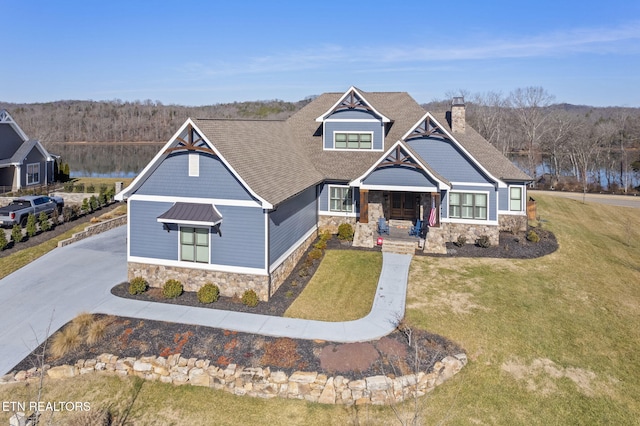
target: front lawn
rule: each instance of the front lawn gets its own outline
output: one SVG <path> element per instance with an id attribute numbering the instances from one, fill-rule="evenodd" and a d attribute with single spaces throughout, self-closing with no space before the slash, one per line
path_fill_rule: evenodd
<path id="1" fill-rule="evenodd" d="M 376 252 L 344 250 L 327 250 L 318 269 L 304 290 L 285 312 L 284 316 L 288 317 L 328 321 L 347 321 L 362 318 L 370 312 L 374 298 L 382 265 L 382 256 L 380 252 Z"/>

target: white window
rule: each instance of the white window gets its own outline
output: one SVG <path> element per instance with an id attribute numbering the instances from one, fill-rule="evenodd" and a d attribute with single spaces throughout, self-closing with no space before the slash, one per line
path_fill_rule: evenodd
<path id="1" fill-rule="evenodd" d="M 338 132 L 334 134 L 334 149 L 372 149 L 372 133 L 352 133 Z"/>
<path id="2" fill-rule="evenodd" d="M 35 163 L 31 164 L 27 164 L 27 185 L 31 185 L 40 183 L 40 163 Z"/>
<path id="3" fill-rule="evenodd" d="M 180 227 L 180 260 L 185 261 L 203 263 L 209 263 L 209 228 L 184 227 Z"/>
<path id="4" fill-rule="evenodd" d="M 346 186 L 330 186 L 329 203 L 329 207 L 330 211 L 339 212 L 353 212 L 353 197 L 351 188 Z"/>
<path id="5" fill-rule="evenodd" d="M 452 192 L 449 196 L 449 218 L 472 219 L 487 220 L 487 194 L 483 193 L 472 193 Z"/>
<path id="6" fill-rule="evenodd" d="M 523 211 L 523 195 L 522 197 L 523 188 L 515 186 L 510 188 L 509 210 L 514 211 Z"/>

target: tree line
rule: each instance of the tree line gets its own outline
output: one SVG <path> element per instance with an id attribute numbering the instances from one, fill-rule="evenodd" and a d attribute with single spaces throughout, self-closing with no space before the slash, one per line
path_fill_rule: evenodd
<path id="1" fill-rule="evenodd" d="M 640 108 L 579 106 L 554 102 L 556 98 L 541 87 L 516 88 L 506 95 L 500 92 L 471 93 L 465 90 L 448 93 L 446 99 L 436 100 L 423 105 L 428 111 L 449 110 L 452 96 L 464 96 L 466 105 L 468 123 L 504 154 L 517 161 L 518 165 L 537 181 L 542 177 L 541 184 L 559 188 L 563 185 L 574 185 L 571 189 L 608 190 L 628 192 L 640 184 Z M 158 101 L 62 101 L 47 103 L 21 104 L 0 103 L 0 108 L 7 109 L 27 134 L 47 144 L 65 142 L 165 142 L 190 117 L 242 118 L 255 119 L 284 119 L 306 105 L 313 97 L 296 102 L 277 100 L 227 103 L 193 107 L 174 105 L 165 105 Z"/>

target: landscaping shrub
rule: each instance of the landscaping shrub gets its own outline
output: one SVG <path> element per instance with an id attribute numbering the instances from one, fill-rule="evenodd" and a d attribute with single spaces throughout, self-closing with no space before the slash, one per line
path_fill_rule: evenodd
<path id="1" fill-rule="evenodd" d="M 331 239 L 332 237 L 332 235 L 329 230 L 326 230 L 320 234 L 320 241 L 325 241 L 325 242 Z"/>
<path id="2" fill-rule="evenodd" d="M 455 246 L 461 247 L 465 245 L 467 241 L 467 240 L 466 236 L 462 235 L 460 235 L 454 243 Z"/>
<path id="3" fill-rule="evenodd" d="M 74 186 L 74 192 L 79 193 L 84 193 L 85 191 L 85 187 L 83 183 L 79 183 L 75 185 Z"/>
<path id="4" fill-rule="evenodd" d="M 95 321 L 88 325 L 86 333 L 86 344 L 92 345 L 96 343 L 102 339 L 105 333 L 107 324 L 103 319 L 99 321 Z"/>
<path id="5" fill-rule="evenodd" d="M 254 307 L 258 305 L 259 300 L 257 295 L 255 291 L 250 289 L 245 291 L 242 296 L 242 303 L 245 305 L 250 307 Z"/>
<path id="6" fill-rule="evenodd" d="M 326 240 L 320 239 L 314 246 L 315 248 L 321 250 L 325 250 L 327 246 L 327 244 Z"/>
<path id="7" fill-rule="evenodd" d="M 100 206 L 105 206 L 107 203 L 107 197 L 105 193 L 103 192 L 101 193 L 100 193 L 98 198 L 98 202 Z"/>
<path id="8" fill-rule="evenodd" d="M 90 208 L 91 206 L 91 211 L 93 211 L 97 210 L 99 206 L 98 203 L 98 199 L 94 196 L 96 195 L 92 195 L 89 200 Z"/>
<path id="9" fill-rule="evenodd" d="M 531 242 L 536 243 L 540 241 L 540 237 L 539 236 L 534 230 L 530 230 L 527 234 L 526 239 Z"/>
<path id="10" fill-rule="evenodd" d="M 491 243 L 489 238 L 487 235 L 483 235 L 479 237 L 476 242 L 479 247 L 485 248 L 489 248 L 491 245 Z"/>
<path id="11" fill-rule="evenodd" d="M 165 282 L 163 289 L 163 297 L 168 299 L 175 298 L 179 297 L 183 292 L 183 286 L 181 282 L 174 279 L 170 279 Z"/>
<path id="12" fill-rule="evenodd" d="M 63 186 L 65 192 L 73 192 L 74 190 L 74 183 L 72 182 L 65 182 Z"/>
<path id="13" fill-rule="evenodd" d="M 93 193 L 95 192 L 95 188 L 94 184 L 88 184 L 86 187 L 86 192 L 89 193 Z"/>
<path id="14" fill-rule="evenodd" d="M 140 277 L 135 277 L 130 281 L 128 290 L 131 295 L 141 294 L 148 290 L 148 284 L 144 278 Z"/>
<path id="15" fill-rule="evenodd" d="M 64 329 L 58 332 L 53 336 L 50 348 L 52 354 L 55 358 L 59 358 L 63 356 L 80 345 L 82 341 L 81 336 L 81 328 L 76 324 L 70 323 Z"/>
<path id="16" fill-rule="evenodd" d="M 218 286 L 212 283 L 207 283 L 199 289 L 197 293 L 197 297 L 200 303 L 206 304 L 218 301 L 220 291 Z"/>
<path id="17" fill-rule="evenodd" d="M 26 231 L 28 237 L 30 238 L 36 235 L 37 230 L 36 223 L 36 219 L 35 215 L 30 213 L 28 216 L 27 220 Z"/>
<path id="18" fill-rule="evenodd" d="M 40 228 L 43 232 L 45 232 L 51 229 L 51 227 L 48 216 L 45 212 L 41 212 L 38 219 Z M 58 210 L 53 210 L 56 211 Z"/>
<path id="19" fill-rule="evenodd" d="M 353 227 L 350 223 L 344 223 L 338 226 L 338 238 L 341 240 L 348 241 L 352 241 L 354 236 L 354 232 Z"/>
<path id="20" fill-rule="evenodd" d="M 72 208 L 69 206 L 64 206 L 62 212 L 63 220 L 65 223 L 70 221 L 71 220 L 72 212 Z"/>
<path id="21" fill-rule="evenodd" d="M 4 230 L 0 230 L 0 250 L 4 250 L 7 247 L 8 243 Z"/>
<path id="22" fill-rule="evenodd" d="M 91 208 L 89 201 L 89 199 L 85 198 L 84 200 L 83 198 L 81 209 L 85 212 L 89 212 Z"/>
<path id="23" fill-rule="evenodd" d="M 313 261 L 314 260 L 320 259 L 322 256 L 322 250 L 318 249 L 319 248 L 315 248 L 311 250 L 308 255 L 308 258 Z"/>
<path id="24" fill-rule="evenodd" d="M 15 224 L 12 229 L 11 234 L 11 238 L 14 243 L 17 243 L 22 241 L 24 237 L 23 236 L 21 227 L 17 224 Z"/>

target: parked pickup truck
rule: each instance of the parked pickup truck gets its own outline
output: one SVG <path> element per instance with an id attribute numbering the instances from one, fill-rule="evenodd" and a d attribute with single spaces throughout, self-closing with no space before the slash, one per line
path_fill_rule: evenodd
<path id="1" fill-rule="evenodd" d="M 33 214 L 37 217 L 43 212 L 50 216 L 56 208 L 60 213 L 64 205 L 64 200 L 60 197 L 38 196 L 25 196 L 17 198 L 7 206 L 0 208 L 0 226 L 9 227 L 19 223 L 22 227 L 26 226 L 28 215 Z"/>

